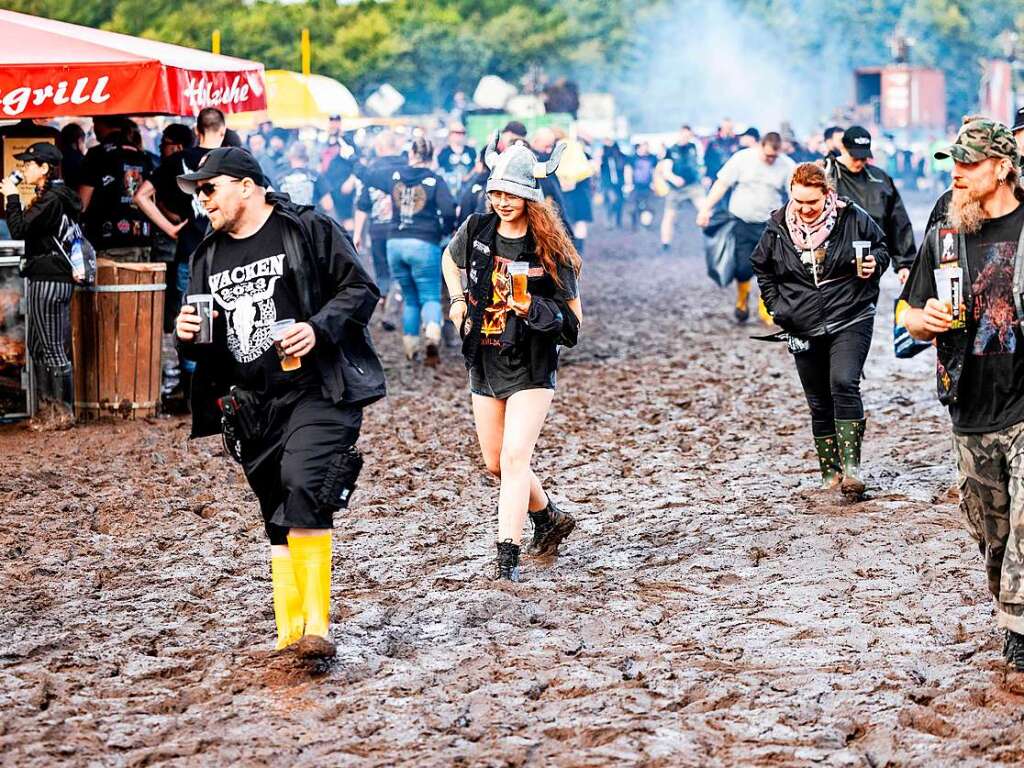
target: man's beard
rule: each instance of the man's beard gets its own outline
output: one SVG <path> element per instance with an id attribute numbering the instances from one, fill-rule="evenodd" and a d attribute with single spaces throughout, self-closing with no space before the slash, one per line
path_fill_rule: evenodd
<path id="1" fill-rule="evenodd" d="M 982 206 L 980 198 L 972 195 L 969 190 L 962 190 L 954 189 L 949 212 L 951 223 L 955 229 L 965 234 L 973 234 L 978 232 L 986 219 Z"/>

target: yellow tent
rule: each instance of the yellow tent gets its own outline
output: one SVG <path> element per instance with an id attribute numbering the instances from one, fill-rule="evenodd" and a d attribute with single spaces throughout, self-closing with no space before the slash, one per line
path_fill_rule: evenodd
<path id="1" fill-rule="evenodd" d="M 303 75 L 297 72 L 282 70 L 269 70 L 265 73 L 268 109 L 264 112 L 255 112 L 233 115 L 229 118 L 229 126 L 238 130 L 250 130 L 260 122 L 269 119 L 277 126 L 288 128 L 325 127 L 329 117 L 336 114 L 346 118 L 359 117 L 359 107 L 351 92 L 339 81 L 320 75 Z"/>

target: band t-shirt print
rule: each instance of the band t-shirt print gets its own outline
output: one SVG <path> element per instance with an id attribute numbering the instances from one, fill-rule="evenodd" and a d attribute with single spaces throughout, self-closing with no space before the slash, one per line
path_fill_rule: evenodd
<path id="1" fill-rule="evenodd" d="M 299 304 L 285 255 L 280 218 L 272 215 L 260 230 L 246 238 L 220 237 L 214 256 L 208 284 L 221 318 L 215 329 L 215 341 L 224 345 L 233 362 L 233 384 L 264 394 L 274 395 L 294 386 L 296 378 L 308 375 L 308 368 L 301 368 L 294 373 L 282 372 L 271 334 L 271 326 L 279 319 L 303 320 L 298 314 Z"/>
<path id="2" fill-rule="evenodd" d="M 948 333 L 969 333 L 967 351 L 959 388 L 961 393 L 959 401 L 950 405 L 950 414 L 956 434 L 971 434 L 997 431 L 1024 421 L 1024 389 L 1018 385 L 1024 378 L 1024 343 L 1013 297 L 1013 277 L 1015 256 L 1021 231 L 1024 226 L 1024 204 L 1008 214 L 985 222 L 979 231 L 966 237 L 967 258 L 971 280 L 971 310 L 966 331 L 953 330 Z M 929 298 L 938 297 L 932 264 L 921 264 L 919 260 L 908 283 L 907 295 L 912 306 L 923 307 Z M 944 247 L 954 248 L 951 238 Z"/>

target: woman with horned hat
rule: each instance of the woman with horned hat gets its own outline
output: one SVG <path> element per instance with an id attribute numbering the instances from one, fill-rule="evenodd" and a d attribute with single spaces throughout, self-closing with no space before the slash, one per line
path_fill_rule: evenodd
<path id="1" fill-rule="evenodd" d="M 527 551 L 535 555 L 554 555 L 576 524 L 571 516 L 557 508 L 530 467 L 533 451 L 553 398 L 560 347 L 576 345 L 582 313 L 578 284 L 581 260 L 551 204 L 545 200 L 537 180 L 554 173 L 565 147 L 558 145 L 547 163 L 539 163 L 529 148 L 517 142 L 498 155 L 493 139 L 483 155 L 491 174 L 485 185 L 491 213 L 472 215 L 460 228 L 443 254 L 443 276 L 452 297 L 449 317 L 463 336 L 463 352 L 469 376 L 476 429 L 487 470 L 500 479 L 496 579 L 519 581 L 520 542 L 527 512 L 533 524 L 534 537 Z M 463 290 L 462 271 L 466 270 L 467 288 Z"/>

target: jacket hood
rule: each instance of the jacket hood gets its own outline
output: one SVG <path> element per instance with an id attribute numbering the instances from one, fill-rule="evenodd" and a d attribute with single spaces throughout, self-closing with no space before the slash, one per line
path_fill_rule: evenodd
<path id="1" fill-rule="evenodd" d="M 421 182 L 425 179 L 434 175 L 433 171 L 429 168 L 415 167 L 405 165 L 397 169 L 398 176 L 403 182 L 415 184 Z"/>
<path id="2" fill-rule="evenodd" d="M 64 183 L 53 183 L 50 188 L 50 192 L 55 193 L 60 200 L 66 212 L 73 218 L 77 218 L 81 214 L 82 206 L 81 200 L 78 194 Z"/>

